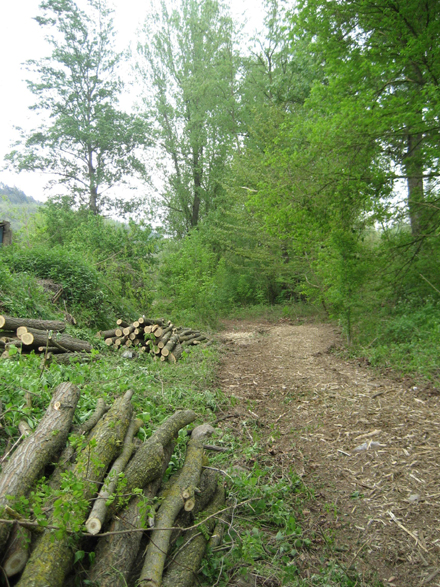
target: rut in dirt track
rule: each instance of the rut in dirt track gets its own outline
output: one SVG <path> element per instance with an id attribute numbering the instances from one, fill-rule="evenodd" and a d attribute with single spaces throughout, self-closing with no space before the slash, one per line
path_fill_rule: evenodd
<path id="1" fill-rule="evenodd" d="M 438 393 L 434 388 L 382 376 L 358 361 L 339 358 L 332 352 L 340 343 L 337 330 L 329 324 L 276 324 L 238 321 L 226 323 L 221 338 L 227 350 L 220 373 L 220 383 L 224 393 L 237 398 L 234 423 L 230 420 L 223 422 L 246 436 L 246 422 L 254 419 L 264 431 L 261 447 L 285 471 L 292 469 L 317 492 L 317 499 L 304 514 L 302 524 L 312 535 L 322 533 L 323 528 L 334 532 L 341 551 L 341 562 L 346 565 L 354 560 L 364 585 L 372 585 L 373 578 L 389 585 L 408 587 L 423 585 L 440 586 L 440 405 Z M 319 566 L 319 539 L 303 561 L 302 573 L 305 579 Z"/>

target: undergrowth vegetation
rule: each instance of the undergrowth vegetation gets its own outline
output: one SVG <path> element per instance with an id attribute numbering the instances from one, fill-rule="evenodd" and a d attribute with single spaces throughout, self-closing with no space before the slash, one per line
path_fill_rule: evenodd
<path id="1" fill-rule="evenodd" d="M 53 364 L 42 369 L 41 357 L 12 355 L 10 360 L 0 362 L 0 392 L 3 403 L 3 427 L 0 432 L 0 453 L 7 453 L 19 436 L 18 423 L 24 419 L 33 430 L 48 406 L 54 388 L 61 382 L 70 381 L 80 388 L 81 394 L 75 418 L 77 424 L 84 422 L 91 414 L 99 396 L 109 403 L 129 389 L 135 389 L 133 401 L 135 414 L 144 422 L 137 436 L 144 441 L 176 409 L 193 408 L 199 416 L 196 423 L 209 422 L 214 423 L 229 409 L 231 400 L 216 387 L 216 374 L 219 356 L 216 347 L 198 348 L 181 360 L 177 366 L 153 361 L 149 356 L 129 361 L 98 342 L 94 353 L 103 353 L 103 358 L 92 363 L 67 366 Z M 316 535 L 303 529 L 301 522 L 303 509 L 310 500 L 314 500 L 313 491 L 305 486 L 293 470 L 286 472 L 278 469 L 262 448 L 265 443 L 258 428 L 252 429 L 252 441 L 228 426 L 217 425 L 213 443 L 226 449 L 226 453 L 211 453 L 209 465 L 219 470 L 227 487 L 231 518 L 222 544 L 207 556 L 201 569 L 201 585 L 221 587 L 257 575 L 276 585 L 299 587 L 307 584 L 298 577 L 298 562 L 303 552 L 315 548 Z M 60 490 L 52 490 L 44 480 L 37 485 L 28 497 L 20 499 L 14 506 L 25 518 L 32 513 L 44 526 L 45 520 L 43 505 L 49 496 L 58 503 L 63 490 L 82 495 L 76 481 L 66 475 Z M 350 587 L 356 584 L 349 571 L 337 567 L 330 545 L 323 556 L 327 562 L 310 584 Z M 188 432 L 181 430 L 167 473 L 168 476 L 182 467 Z M 60 537 L 66 528 L 74 529 L 72 512 L 88 506 L 79 499 L 77 504 L 69 503 L 69 513 L 61 509 L 58 516 Z M 25 394 L 31 394 L 32 406 L 27 408 Z M 75 559 L 79 565 L 85 552 L 79 551 Z"/>

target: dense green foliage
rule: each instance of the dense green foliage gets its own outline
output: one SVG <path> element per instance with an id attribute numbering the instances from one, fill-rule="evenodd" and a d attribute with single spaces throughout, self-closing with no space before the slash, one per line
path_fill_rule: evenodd
<path id="1" fill-rule="evenodd" d="M 115 318 L 123 316 L 137 318 L 140 313 L 148 312 L 153 298 L 152 270 L 154 263 L 153 255 L 157 249 L 159 240 L 148 225 L 131 222 L 127 225 L 111 222 L 86 210 L 73 211 L 66 201 L 59 203 L 50 202 L 41 207 L 37 225 L 29 241 L 27 233 L 17 234 L 17 241 L 12 247 L 4 247 L 0 253 L 1 264 L 14 281 L 7 289 L 9 296 L 21 279 L 49 279 L 63 288 L 58 312 L 67 308 L 82 324 L 99 327 L 114 324 Z M 19 306 L 4 303 L 6 309 L 14 314 L 26 316 L 26 304 L 21 300 L 23 295 L 38 298 L 37 293 L 41 288 L 37 287 L 34 293 L 23 294 L 19 288 L 14 296 Z"/>
<path id="2" fill-rule="evenodd" d="M 50 275 L 51 255 L 76 260 L 84 275 L 95 275 L 95 289 L 77 287 L 90 295 L 90 308 L 136 308 L 144 313 L 150 307 L 194 324 L 215 324 L 218 317 L 248 306 L 282 304 L 288 316 L 290 303 L 309 301 L 339 323 L 352 350 L 366 354 L 377 364 L 387 363 L 387 344 L 393 345 L 393 364 L 436 378 L 435 357 L 428 349 L 436 328 L 440 285 L 440 253 L 438 99 L 440 24 L 437 1 L 348 0 L 304 0 L 290 13 L 279 0 L 267 0 L 264 28 L 246 47 L 237 44 L 237 28 L 224 4 L 216 0 L 182 0 L 170 7 L 165 1 L 151 7 L 139 43 L 136 68 L 143 81 L 142 120 L 150 120 L 155 149 L 149 152 L 152 174 L 160 179 L 152 201 L 156 224 L 161 221 L 168 238 L 160 242 L 140 216 L 127 227 L 87 214 L 98 210 L 90 203 L 73 213 L 71 206 L 77 189 L 71 185 L 69 195 L 45 207 L 35 225 L 27 222 L 20 238 L 32 251 L 10 253 L 16 269 L 35 268 L 44 257 L 48 266 L 38 272 Z M 60 113 L 60 133 L 83 121 L 76 111 L 68 118 L 56 96 L 85 95 L 84 84 L 93 89 L 90 110 L 96 118 L 86 130 L 101 128 L 107 141 L 109 127 L 118 128 L 114 99 L 122 88 L 115 72 L 120 58 L 104 40 L 113 38 L 111 15 L 103 3 L 89 2 L 92 9 L 101 11 L 104 25 L 99 35 L 88 12 L 81 12 L 71 0 L 42 2 L 41 23 L 59 30 L 52 58 L 36 64 L 43 78 L 31 86 L 48 112 Z M 112 135 L 111 142 L 124 150 L 130 144 L 123 133 Z M 90 60 L 76 47 L 90 33 Z M 98 167 L 84 158 L 83 172 L 99 175 Z M 93 69 L 100 61 L 109 75 L 106 82 Z M 113 162 L 119 175 L 127 170 L 125 158 Z M 28 143 L 30 160 L 37 156 L 37 145 Z M 62 68 L 65 87 L 52 77 Z M 421 315 L 433 326 L 420 328 Z"/>

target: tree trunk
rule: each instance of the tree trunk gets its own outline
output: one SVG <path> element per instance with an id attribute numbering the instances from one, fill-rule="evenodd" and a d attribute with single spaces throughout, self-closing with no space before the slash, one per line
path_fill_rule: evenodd
<path id="1" fill-rule="evenodd" d="M 114 493 L 119 479 L 119 475 L 122 473 L 132 454 L 134 449 L 133 438 L 138 431 L 143 422 L 140 420 L 132 420 L 128 429 L 124 442 L 122 453 L 115 461 L 95 501 L 91 512 L 85 525 L 89 533 L 93 535 L 99 533 L 104 522 L 107 513 L 108 507 L 106 503 L 110 496 Z"/>
<path id="2" fill-rule="evenodd" d="M 202 519 L 207 518 L 203 525 L 203 532 L 199 528 L 195 528 L 185 534 L 185 542 L 169 565 L 163 577 L 162 587 L 191 587 L 196 584 L 198 571 L 205 552 L 208 541 L 206 534 L 212 534 L 217 521 L 215 517 L 208 517 L 213 515 L 222 509 L 225 501 L 225 491 L 222 484 L 218 483 L 216 491 L 211 503 L 201 516 Z"/>
<path id="3" fill-rule="evenodd" d="M 168 552 L 172 529 L 168 529 L 172 526 L 179 512 L 185 505 L 185 495 L 190 499 L 199 483 L 202 468 L 203 454 L 202 441 L 191 439 L 188 444 L 186 457 L 182 470 L 165 494 L 163 502 L 156 517 L 155 528 L 152 532 L 139 582 L 139 587 L 160 587 L 166 557 Z"/>
<path id="4" fill-rule="evenodd" d="M 3 315 L 0 315 L 0 328 L 10 330 L 16 330 L 19 326 L 24 326 L 41 330 L 51 330 L 61 332 L 65 330 L 66 326 L 65 322 L 59 321 L 43 320 L 35 319 L 19 318 L 15 318 Z"/>
<path id="5" fill-rule="evenodd" d="M 408 133 L 407 140 L 407 152 L 404 158 L 404 165 L 407 177 L 408 195 L 408 204 L 412 235 L 417 237 L 424 228 L 423 218 L 425 211 L 423 206 L 424 202 L 424 194 L 423 175 L 424 171 L 422 147 L 423 147 L 423 137 L 421 133 L 412 135 Z"/>
<path id="6" fill-rule="evenodd" d="M 38 334 L 36 330 L 33 332 L 28 332 L 22 335 L 21 340 L 25 346 L 42 346 L 49 343 L 49 346 L 56 346 L 59 348 L 67 350 L 65 351 L 86 352 L 91 352 L 92 346 L 88 343 L 79 339 L 74 338 L 67 335 L 49 335 L 49 333 L 44 333 Z"/>
<path id="7" fill-rule="evenodd" d="M 99 582 L 100 587 L 126 587 L 133 563 L 138 553 L 142 537 L 142 532 L 136 531 L 130 533 L 100 537 L 96 550 L 96 557 L 90 573 L 90 580 Z M 153 506 L 153 500 L 160 486 L 174 448 L 174 443 L 170 442 L 164 450 L 164 457 L 160 474 L 157 479 L 146 485 L 143 492 L 143 496 L 135 496 L 126 508 L 113 519 L 108 531 L 115 532 L 147 527 L 148 522 L 145 518 L 148 513 L 148 505 Z"/>
<path id="8" fill-rule="evenodd" d="M 10 459 L 4 466 L 0 478 L 0 511 L 11 502 L 6 499 L 7 495 L 15 497 L 24 496 L 36 480 L 41 471 L 57 454 L 65 444 L 79 397 L 79 390 L 70 383 L 62 383 L 55 389 L 53 397 L 47 410 L 33 434 L 27 437 L 15 451 Z M 0 552 L 4 547 L 10 531 L 10 525 L 3 522 L 0 526 Z"/>
<path id="9" fill-rule="evenodd" d="M 11 577 L 21 572 L 24 568 L 29 558 L 31 538 L 31 531 L 23 527 L 16 523 L 13 528 L 8 547 L 1 564 L 3 570 L 7 577 Z"/>
<path id="10" fill-rule="evenodd" d="M 104 417 L 100 419 L 92 431 L 87 445 L 81 452 L 72 472 L 78 483 L 83 482 L 82 495 L 83 500 L 90 500 L 94 495 L 98 485 L 104 477 L 108 466 L 118 454 L 132 417 L 132 407 L 130 402 L 133 392 L 129 391 L 116 401 Z M 47 530 L 39 541 L 28 562 L 17 586 L 20 587 L 61 587 L 73 561 L 74 550 L 77 538 L 71 535 L 56 537 L 53 531 Z M 75 522 L 85 521 L 87 512 L 82 509 L 75 512 Z M 64 504 L 73 500 L 73 496 L 66 493 Z M 58 520 L 52 515 L 50 523 L 55 526 Z"/>

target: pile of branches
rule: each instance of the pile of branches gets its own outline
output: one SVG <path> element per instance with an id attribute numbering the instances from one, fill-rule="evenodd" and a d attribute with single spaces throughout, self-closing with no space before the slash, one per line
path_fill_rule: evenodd
<path id="1" fill-rule="evenodd" d="M 50 361 L 56 354 L 57 362 L 68 363 L 72 357 L 84 360 L 88 359 L 87 353 L 92 352 L 92 346 L 87 342 L 63 333 L 66 327 L 66 322 L 55 320 L 46 320 L 23 318 L 17 318 L 0 315 L 0 350 L 4 349 L 1 358 L 9 358 L 9 348 L 14 347 L 21 353 L 25 354 L 33 351 L 38 354 L 44 354 L 46 360 Z"/>
<path id="2" fill-rule="evenodd" d="M 131 324 L 122 320 L 117 320 L 117 327 L 111 330 L 98 332 L 97 337 L 104 338 L 107 345 L 118 349 L 134 347 L 141 353 L 147 352 L 161 360 L 176 363 L 182 354 L 184 346 L 197 345 L 203 342 L 209 342 L 208 338 L 203 334 L 190 328 L 176 327 L 169 321 L 162 319 L 148 319 L 143 316 Z"/>
<path id="3" fill-rule="evenodd" d="M 144 587 L 189 587 L 197 582 L 197 576 L 207 545 L 218 546 L 226 523 L 221 514 L 226 511 L 224 486 L 215 470 L 205 466 L 204 444 L 214 429 L 206 424 L 193 429 L 188 442 L 183 467 L 163 484 L 163 479 L 173 452 L 178 431 L 195 420 L 196 414 L 191 410 L 177 411 L 162 423 L 146 441 L 138 442 L 135 436 L 142 422 L 134 418 L 131 400 L 133 392 L 128 391 L 108 408 L 102 399 L 98 400 L 95 411 L 85 423 L 70 430 L 80 393 L 72 383 L 62 383 L 55 390 L 48 409 L 34 432 L 24 438 L 4 465 L 0 478 L 0 547 L 2 572 L 20 587 L 57 587 L 78 579 L 95 582 L 102 587 L 129 585 Z M 49 491 L 38 490 L 45 501 L 26 515 L 19 507 L 34 488 L 43 471 Z M 85 560 L 74 566 L 78 553 L 93 552 L 94 563 L 90 565 Z M 184 543 L 177 550 L 173 545 L 181 535 Z M 57 466 L 49 476 L 49 466 L 58 458 Z"/>

